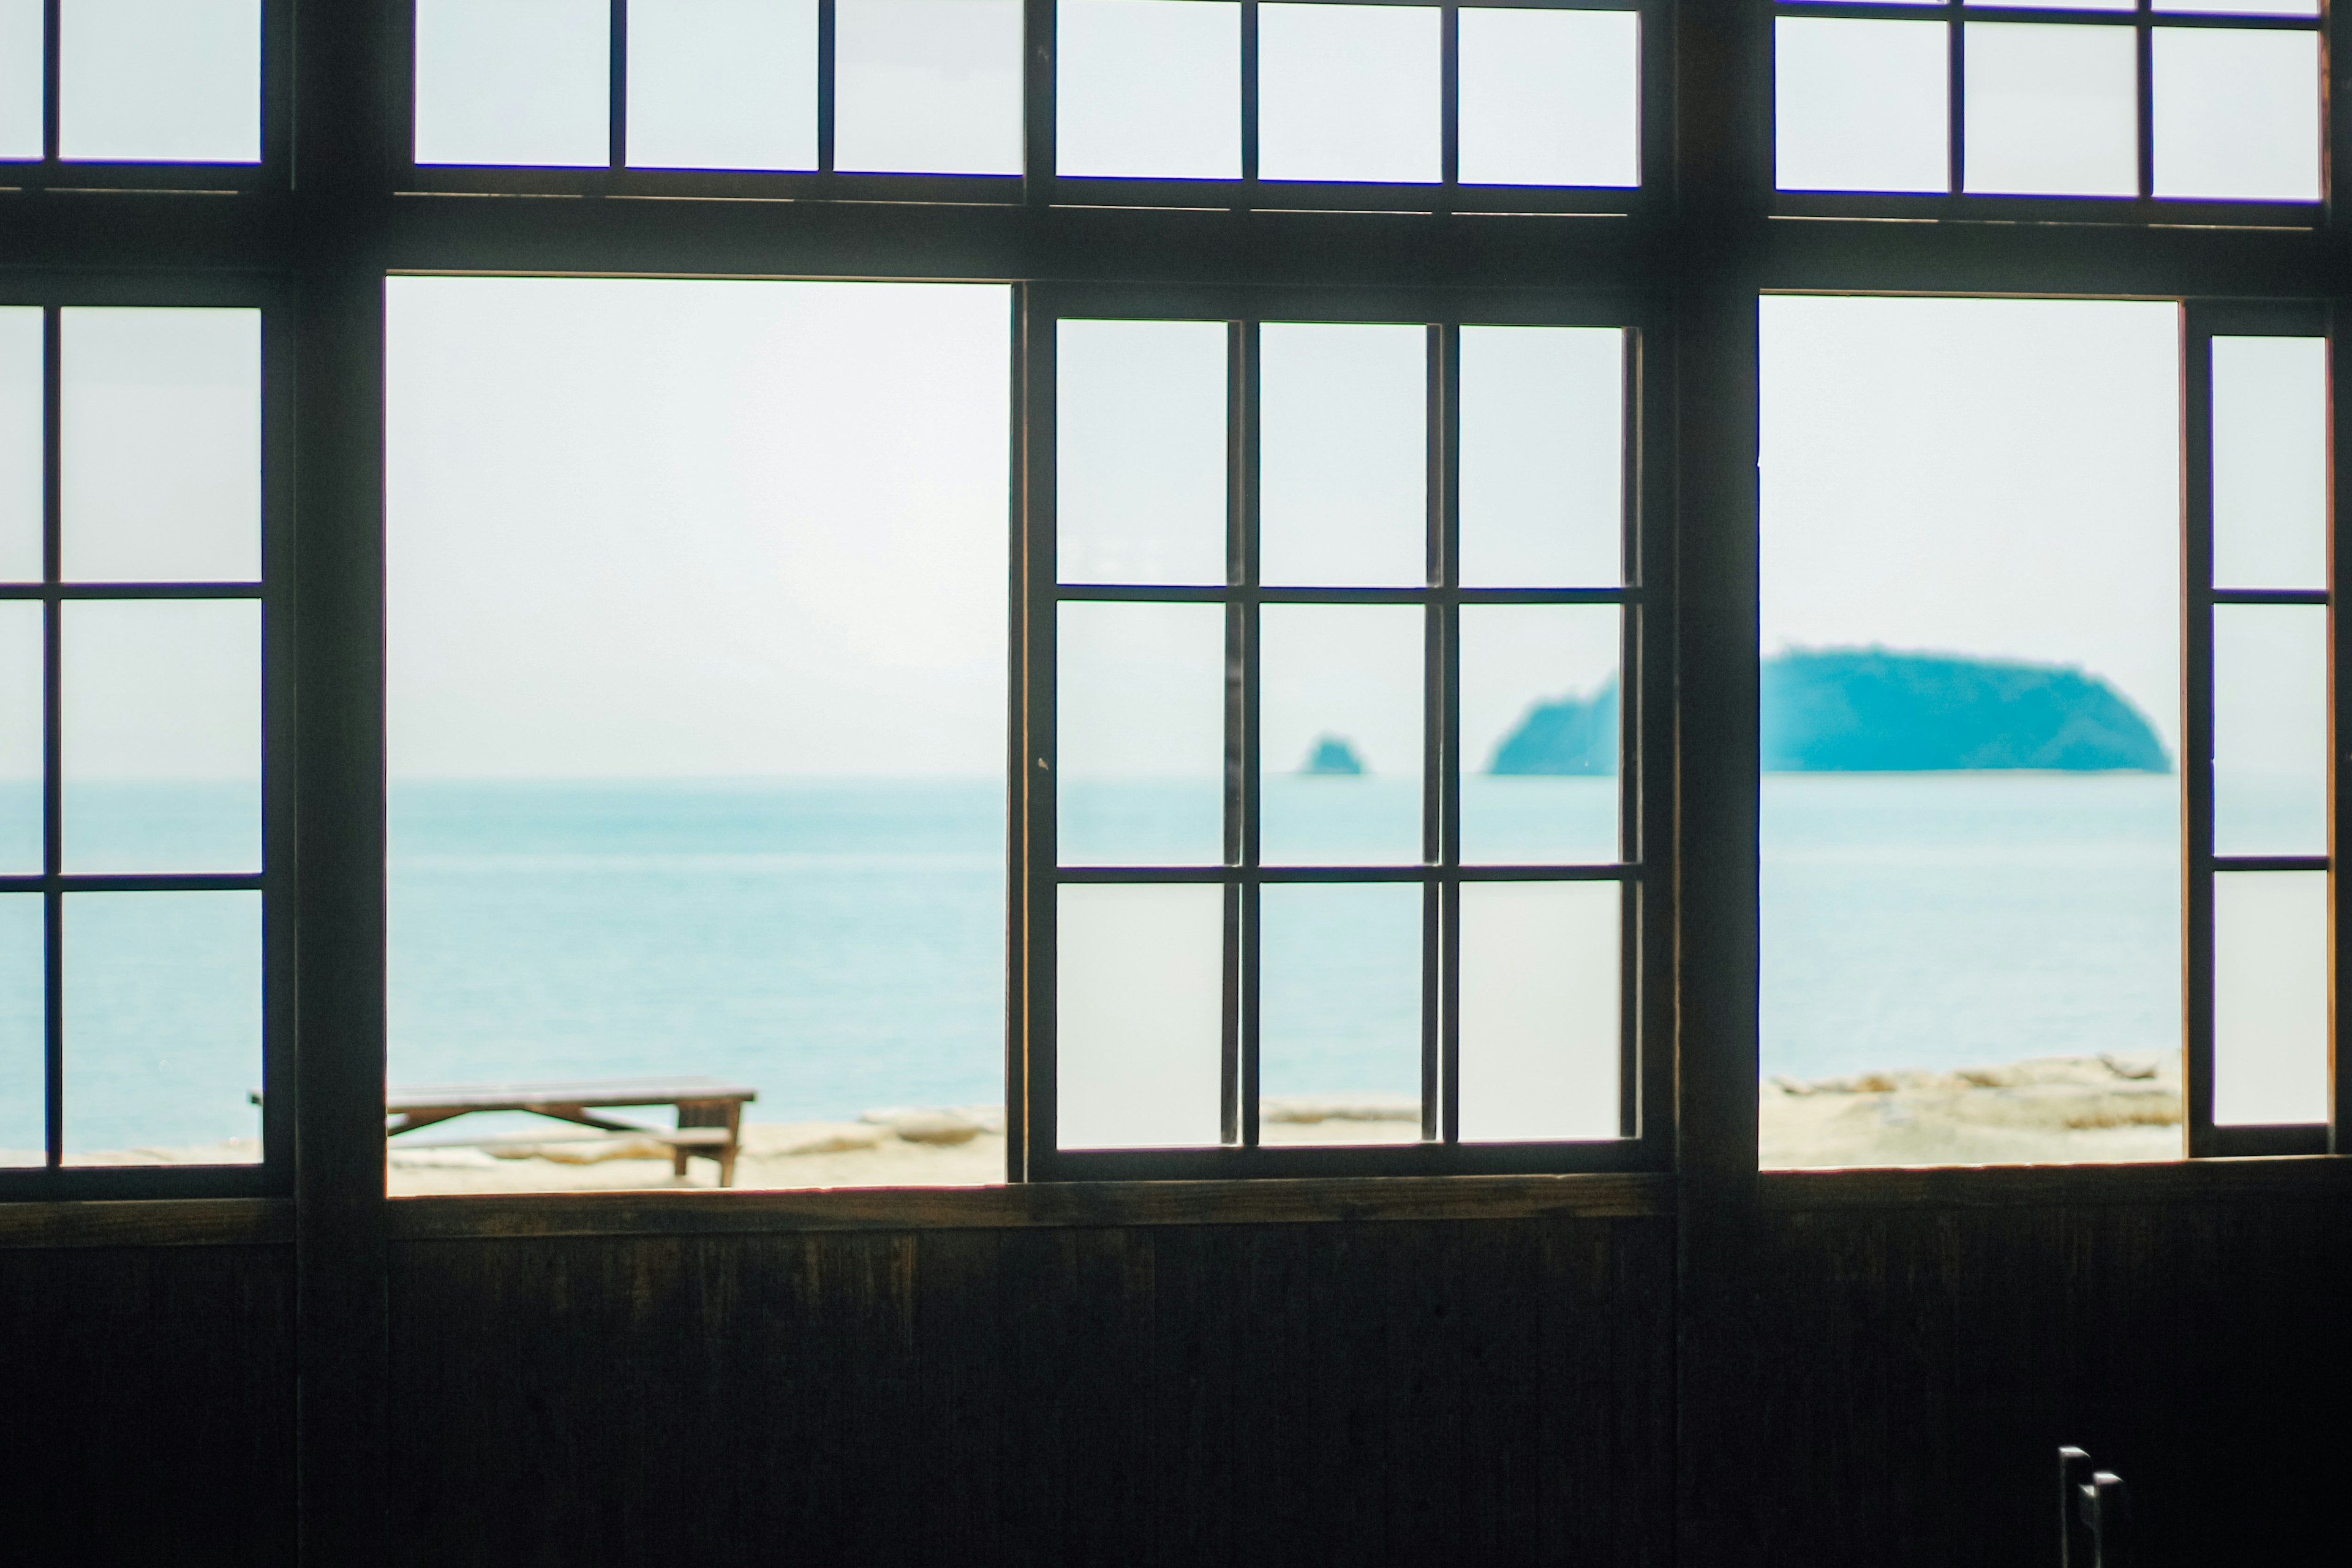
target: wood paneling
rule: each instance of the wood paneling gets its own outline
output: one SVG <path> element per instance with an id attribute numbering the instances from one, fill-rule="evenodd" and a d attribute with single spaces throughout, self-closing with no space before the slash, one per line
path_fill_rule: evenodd
<path id="1" fill-rule="evenodd" d="M 110 1247 L 0 1248 L 0 1345 L 5 1345 L 5 1415 L 0 1415 L 0 1498 L 5 1499 L 0 1560 L 27 1563 L 170 1563 L 175 1568 L 260 1568 L 293 1562 L 293 1258 L 290 1247 L 213 1246 Z"/>
<path id="2" fill-rule="evenodd" d="M 395 1242 L 393 1269 L 394 1531 L 402 1560 L 422 1565 L 769 1561 L 1319 1564 L 1350 1563 L 1664 1562 L 1672 1472 L 1672 1227 L 1667 1220 L 1554 1219 Z"/>

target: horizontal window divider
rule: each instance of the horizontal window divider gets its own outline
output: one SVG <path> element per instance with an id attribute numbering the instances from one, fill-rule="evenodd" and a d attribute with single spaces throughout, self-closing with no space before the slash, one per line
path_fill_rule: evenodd
<path id="1" fill-rule="evenodd" d="M 2325 589 L 2214 589 L 2210 592 L 2210 602 L 2219 605 L 2326 606 L 2330 602 L 2330 592 Z"/>
<path id="2" fill-rule="evenodd" d="M 1019 205 L 1024 184 L 1018 174 L 680 169 L 595 165 L 510 165 L 430 164 L 403 168 L 394 178 L 399 194 L 635 197 L 790 202 L 898 202 L 955 205 Z"/>
<path id="3" fill-rule="evenodd" d="M 68 894 L 89 892 L 152 892 L 263 890 L 267 875 L 261 872 L 240 873 L 64 873 L 52 877 L 37 874 L 0 876 L 0 894 L 57 891 Z"/>
<path id="4" fill-rule="evenodd" d="M 1633 882 L 1641 880 L 1641 867 L 1635 862 L 1566 865 L 1506 865 L 1464 864 L 1450 870 L 1465 882 L 1567 881 L 1608 881 Z"/>
<path id="5" fill-rule="evenodd" d="M 261 583 L 73 583 L 58 584 L 0 584 L 0 599 L 14 600 L 56 599 L 68 600 L 189 600 L 259 599 L 268 596 Z"/>
<path id="6" fill-rule="evenodd" d="M 1639 881 L 1641 867 L 1633 863 L 1580 863 L 1577 864 L 1347 865 L 1292 865 L 1169 867 L 1069 866 L 1057 868 L 1056 881 L 1075 885 L 1168 884 L 1216 885 L 1229 882 L 1270 884 L 1423 883 L 1445 879 L 1486 882 L 1526 881 Z"/>
<path id="7" fill-rule="evenodd" d="M 2326 872 L 2329 868 L 2329 858 L 2326 856 L 2217 856 L 2209 863 L 2215 873 L 2316 872 Z"/>
<path id="8" fill-rule="evenodd" d="M 1947 192 L 1867 192 L 1780 190 L 1773 193 L 1774 216 L 1787 218 L 1849 218 L 2116 226 L 2137 230 L 2171 226 L 2201 228 L 2316 230 L 2324 219 L 2320 202 L 2232 201 L 2127 195 L 2040 195 Z"/>
<path id="9" fill-rule="evenodd" d="M 1517 184 L 1463 182 L 1358 182 L 1225 178 L 1159 179 L 1112 175 L 1056 174 L 1051 178 L 1047 205 L 1057 208 L 1140 207 L 1210 212 L 1234 210 L 1312 213 L 1367 211 L 1432 215 L 1473 211 L 1534 216 L 1622 216 L 1659 199 L 1642 186 Z"/>
<path id="10" fill-rule="evenodd" d="M 2190 1129 L 2190 1154 L 2195 1160 L 2320 1155 L 2329 1154 L 2330 1129 L 2324 1121 L 2306 1124 L 2223 1124 Z"/>
<path id="11" fill-rule="evenodd" d="M 86 1208 L 89 1200 L 116 1200 L 126 1204 L 153 1200 L 232 1200 L 286 1196 L 291 1188 L 292 1161 L 282 1156 L 272 1163 L 205 1165 L 66 1165 L 0 1169 L 0 1203 L 11 1213 L 22 1200 L 49 1200 L 37 1205 L 43 1210 L 68 1203 Z M 0 1227 L 0 1246 L 155 1245 L 143 1237 L 108 1242 L 96 1239 L 101 1222 L 83 1227 L 51 1225 L 48 1242 L 9 1236 L 7 1227 Z M 250 1245 L 277 1239 L 276 1236 L 209 1236 L 195 1228 L 188 1239 Z M 231 1216 L 225 1228 L 243 1229 L 250 1221 Z M 84 1242 L 71 1238 L 75 1229 L 92 1238 Z M 139 1226 L 135 1219 L 121 1228 L 127 1234 Z M 210 1215 L 198 1215 L 201 1226 Z M 37 1220 L 32 1227 L 37 1234 L 42 1227 Z"/>
<path id="12" fill-rule="evenodd" d="M 1213 603 L 1325 605 L 1410 605 L 1433 603 L 1471 605 L 1620 605 L 1639 603 L 1642 591 L 1633 587 L 1606 588 L 1298 587 L 1108 584 L 1062 584 L 1055 594 L 1064 602 Z"/>
<path id="13" fill-rule="evenodd" d="M 1664 1165 L 1663 1147 L 1639 1137 L 1607 1140 L 1481 1143 L 1427 1139 L 1409 1143 L 1348 1145 L 1223 1145 L 1163 1149 L 1038 1151 L 1032 1166 L 1044 1165 L 1043 1182 L 1199 1180 L 1357 1176 L 1384 1176 L 1639 1172 Z"/>
<path id="14" fill-rule="evenodd" d="M 2156 12 L 2133 9 L 2092 10 L 2028 5 L 1850 4 L 1836 0 L 1784 0 L 1774 7 L 1776 16 L 1805 18 L 1977 22 L 2207 28 L 2242 30 L 2319 30 L 2320 17 L 2216 13 Z"/>

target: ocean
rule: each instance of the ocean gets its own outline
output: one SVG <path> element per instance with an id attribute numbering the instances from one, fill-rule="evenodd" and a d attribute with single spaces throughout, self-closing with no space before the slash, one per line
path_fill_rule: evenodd
<path id="1" fill-rule="evenodd" d="M 1003 1096 L 1004 866 L 1002 789 L 994 782 L 402 784 L 391 795 L 390 1074 L 400 1084 L 700 1073 L 755 1085 L 761 1121 L 852 1118 L 876 1106 L 992 1104 Z M 1762 785 L 1763 1070 L 1799 1078 L 2092 1051 L 2147 1053 L 2178 1048 L 2178 782 L 2168 776 L 2019 773 L 1769 775 Z M 246 1091 L 257 1079 L 257 910 L 252 894 L 94 896 L 68 922 L 68 1145 L 79 1151 L 194 1144 L 257 1131 Z M 1411 1093 L 1416 1080 L 1418 908 L 1409 889 L 1356 886 L 1267 910 L 1265 1093 Z M 1616 781 L 1604 778 L 1478 778 L 1465 792 L 1470 852 L 1499 860 L 1531 850 L 1607 858 Z M 1343 860 L 1411 837 L 1414 786 L 1393 779 L 1271 779 L 1266 815 L 1301 860 Z M 38 900 L 0 896 L 0 1150 L 38 1146 Z M 1143 861 L 1196 840 L 1203 826 L 1182 785 L 1098 784 L 1068 806 L 1073 853 Z"/>

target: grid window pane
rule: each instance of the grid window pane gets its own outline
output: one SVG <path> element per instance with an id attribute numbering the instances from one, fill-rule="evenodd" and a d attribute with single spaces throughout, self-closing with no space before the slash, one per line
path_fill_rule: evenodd
<path id="1" fill-rule="evenodd" d="M 1259 7 L 1260 176 L 1266 179 L 1409 183 L 1435 181 L 1441 177 L 1439 13 L 1434 7 L 1267 3 Z"/>
<path id="2" fill-rule="evenodd" d="M 1612 605 L 1468 605 L 1460 612 L 1461 852 L 1465 864 L 1606 863 L 1620 858 L 1621 610 Z"/>
<path id="3" fill-rule="evenodd" d="M 1775 24 L 1775 183 L 1783 190 L 1941 192 L 1948 188 L 1948 29 L 1943 24 L 1780 17 Z"/>
<path id="4" fill-rule="evenodd" d="M 1064 886 L 1058 889 L 1056 1026 L 1058 1147 L 1082 1149 L 1212 1145 L 1220 1142 L 1223 1022 L 1223 889 L 1214 886 Z"/>
<path id="5" fill-rule="evenodd" d="M 37 160 L 43 156 L 44 34 L 44 0 L 0 0 L 0 160 Z"/>
<path id="6" fill-rule="evenodd" d="M 2135 41 L 2131 28 L 1971 23 L 1966 26 L 1965 136 L 1966 187 L 1972 194 L 2129 195 L 2137 193 Z"/>
<path id="7" fill-rule="evenodd" d="M 1606 586 L 1623 582 L 1623 331 L 1613 329 L 1465 327 L 1460 332 L 1459 564 L 1462 582 L 1472 586 Z"/>
<path id="8" fill-rule="evenodd" d="M 0 582 L 37 582 L 43 576 L 43 311 L 34 308 L 0 308 Z"/>
<path id="9" fill-rule="evenodd" d="M 2327 608 L 2315 605 L 2220 605 L 2214 610 L 2214 837 L 2216 852 L 2224 855 L 2320 855 L 2327 853 Z"/>
<path id="10" fill-rule="evenodd" d="M 2214 584 L 2233 588 L 2318 589 L 2327 586 L 2327 346 L 2318 338 L 2217 337 L 2211 340 L 2212 448 Z"/>
<path id="11" fill-rule="evenodd" d="M 64 607 L 62 658 L 65 869 L 75 872 L 248 872 L 260 868 L 261 619 L 259 604 L 247 599 L 209 601 L 68 602 Z"/>
<path id="12" fill-rule="evenodd" d="M 816 166 L 817 5 L 814 0 L 631 0 L 627 14 L 627 162 L 634 166 L 708 169 L 811 170 Z"/>
<path id="13" fill-rule="evenodd" d="M 1022 171 L 1022 7 L 1018 0 L 839 0 L 836 26 L 836 167 L 842 170 L 944 174 L 1016 174 Z"/>
<path id="14" fill-rule="evenodd" d="M 2295 16 L 2318 16 L 2321 13 L 2318 0 L 2155 0 L 2152 9 L 2158 13 L 2196 13 L 2200 14 Z"/>
<path id="15" fill-rule="evenodd" d="M 1062 0 L 1057 10 L 1055 127 L 1057 171 L 1062 174 L 1167 178 L 1232 179 L 1241 176 L 1240 6 L 1226 0 Z"/>
<path id="16" fill-rule="evenodd" d="M 1065 583 L 1205 584 L 1225 582 L 1227 493 L 1227 328 L 1223 322 L 1066 321 L 1058 322 L 1056 357 L 1056 504 L 1058 574 Z"/>
<path id="17" fill-rule="evenodd" d="M 2035 8 L 2052 10 L 2093 11 L 2129 11 L 2136 8 L 2137 0 L 2034 0 Z M 2004 5 L 2009 0 L 1964 0 L 1970 5 Z"/>
<path id="18" fill-rule="evenodd" d="M 1640 184 L 1640 17 L 1633 12 L 1465 8 L 1459 13 L 1460 176 L 1466 183 L 1611 186 Z"/>
<path id="19" fill-rule="evenodd" d="M 34 601 L 0 601 L 0 875 L 39 874 L 43 866 L 43 689 L 44 663 L 43 605 Z"/>
<path id="20" fill-rule="evenodd" d="M 1413 864 L 1423 860 L 1425 616 L 1418 606 L 1269 605 L 1261 610 L 1261 850 L 1265 864 Z"/>
<path id="21" fill-rule="evenodd" d="M 1459 1130 L 1465 1142 L 1563 1139 L 1605 1139 L 1619 1136 L 1622 889 L 1614 882 L 1465 884 L 1460 889 Z"/>
<path id="22" fill-rule="evenodd" d="M 2321 871 L 2218 874 L 2214 885 L 2214 1119 L 2219 1124 L 2320 1123 L 2328 1121 L 2327 1070 L 2329 994 L 2327 874 Z"/>
<path id="23" fill-rule="evenodd" d="M 68 309 L 63 312 L 62 535 L 64 575 L 80 582 L 255 581 L 260 576 L 261 490 L 261 321 L 257 310 Z"/>
<path id="24" fill-rule="evenodd" d="M 607 0 L 415 0 L 415 160 L 421 164 L 604 166 L 610 158 L 610 13 Z"/>
<path id="25" fill-rule="evenodd" d="M 2321 115 L 2319 40 L 2316 32 L 2158 28 L 2153 34 L 2154 190 L 2158 196 L 2315 202 L 2321 196 Z"/>
<path id="26" fill-rule="evenodd" d="M 1057 670 L 1059 855 L 1062 864 L 1222 864 L 1225 693 L 1225 611 L 1219 605 L 1070 603 L 1059 606 Z"/>
<path id="27" fill-rule="evenodd" d="M 1419 1141 L 1422 1068 L 1423 889 L 1414 883 L 1318 885 L 1269 884 L 1259 889 L 1261 1143 L 1395 1143 Z"/>
<path id="28" fill-rule="evenodd" d="M 261 0 L 63 0 L 60 17 L 59 153 L 65 159 L 95 161 L 253 163 L 260 158 Z"/>
<path id="29" fill-rule="evenodd" d="M 0 1167 L 39 1166 L 46 1161 L 45 980 L 43 899 L 37 894 L 0 894 Z"/>
<path id="30" fill-rule="evenodd" d="M 69 894 L 64 900 L 65 1159 L 68 1164 L 246 1163 L 260 1160 L 259 1113 L 247 1096 L 262 1081 L 262 894 L 250 891 Z"/>
<path id="31" fill-rule="evenodd" d="M 1419 585 L 1427 582 L 1427 329 L 1419 326 L 1270 323 L 1261 327 L 1260 497 L 1261 577 L 1269 584 L 1328 586 Z"/>

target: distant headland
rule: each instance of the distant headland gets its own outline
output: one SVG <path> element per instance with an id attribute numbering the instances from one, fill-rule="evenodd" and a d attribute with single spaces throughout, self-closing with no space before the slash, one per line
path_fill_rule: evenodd
<path id="1" fill-rule="evenodd" d="M 1788 651 L 1763 661 L 1760 687 L 1762 768 L 1769 772 L 1887 772 L 2010 770 L 2169 773 L 2172 763 L 2147 718 L 2104 679 L 2075 668 L 1871 647 Z M 1537 704 L 1496 748 L 1487 771 L 1496 774 L 1600 774 L 1615 773 L 1620 696 L 1613 679 L 1590 696 Z"/>

